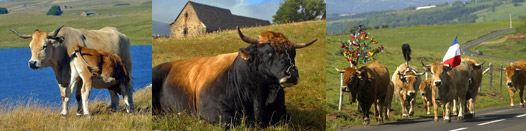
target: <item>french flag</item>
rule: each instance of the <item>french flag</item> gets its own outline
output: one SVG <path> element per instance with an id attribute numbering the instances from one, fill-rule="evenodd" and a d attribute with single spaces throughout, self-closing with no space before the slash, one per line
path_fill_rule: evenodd
<path id="1" fill-rule="evenodd" d="M 457 41 L 457 37 L 455 37 L 455 39 L 449 48 L 443 59 L 443 63 L 445 64 L 449 64 L 452 68 L 455 67 L 461 63 L 461 58 L 459 45 Z"/>

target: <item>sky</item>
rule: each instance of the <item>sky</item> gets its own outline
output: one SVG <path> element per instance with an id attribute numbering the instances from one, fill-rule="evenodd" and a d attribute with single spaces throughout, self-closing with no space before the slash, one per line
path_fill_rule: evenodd
<path id="1" fill-rule="evenodd" d="M 229 9 L 233 14 L 250 17 L 266 20 L 272 22 L 272 17 L 278 9 L 280 5 L 280 0 L 190 0 L 199 3 Z M 187 0 L 153 0 L 152 5 L 152 20 L 161 22 L 166 23 L 172 23 L 178 15 L 183 8 L 187 2 Z"/>

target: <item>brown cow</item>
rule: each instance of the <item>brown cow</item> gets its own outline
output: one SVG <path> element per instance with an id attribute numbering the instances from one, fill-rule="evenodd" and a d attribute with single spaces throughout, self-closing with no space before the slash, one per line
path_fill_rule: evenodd
<path id="1" fill-rule="evenodd" d="M 390 94 L 392 99 L 393 90 L 389 90 L 389 84 L 391 83 L 389 79 L 389 72 L 387 68 L 383 65 L 378 62 L 375 62 L 371 64 L 366 66 L 362 66 L 357 69 L 351 68 L 346 68 L 344 74 L 344 83 L 343 87 L 349 89 L 351 93 L 352 101 L 357 98 L 362 111 L 363 117 L 363 124 L 365 125 L 369 124 L 369 112 L 370 107 L 374 104 L 375 114 L 379 123 L 383 123 L 382 112 L 384 109 L 385 104 L 388 100 Z"/>
<path id="2" fill-rule="evenodd" d="M 431 86 L 433 86 L 432 82 L 432 78 L 429 78 L 422 82 L 419 87 L 421 94 L 422 99 L 424 107 L 426 110 L 426 114 L 429 115 L 430 113 L 430 108 L 432 100 L 432 93 L 431 89 L 434 88 Z"/>
<path id="3" fill-rule="evenodd" d="M 506 81 L 507 79 L 508 90 L 510 97 L 511 102 L 510 106 L 514 108 L 514 100 L 513 102 L 514 93 L 518 90 L 519 90 L 520 104 L 521 107 L 525 107 L 524 106 L 525 101 L 523 97 L 524 95 L 524 87 L 526 84 L 526 61 L 522 60 L 520 60 L 515 62 L 511 65 L 506 67 Z"/>
<path id="4" fill-rule="evenodd" d="M 434 116 L 435 121 L 438 121 L 437 112 L 437 105 L 439 101 L 443 109 L 444 122 L 450 122 L 450 105 L 453 101 L 453 112 L 456 113 L 456 104 L 457 98 L 459 101 L 459 111 L 458 116 L 454 114 L 459 120 L 463 118 L 463 107 L 466 102 L 466 95 L 469 87 L 470 71 L 470 65 L 466 62 L 460 62 L 462 63 L 453 69 L 450 65 L 439 62 L 428 65 L 422 63 L 423 67 L 426 72 L 431 72 L 434 86 L 432 90 L 434 111 L 435 115 Z"/>
<path id="5" fill-rule="evenodd" d="M 419 77 L 424 73 L 419 73 L 417 69 L 417 68 L 410 66 L 408 67 L 407 63 L 404 63 L 399 66 L 393 75 L 391 79 L 391 80 L 394 84 L 394 93 L 398 96 L 402 109 L 402 116 L 405 117 L 412 116 L 414 113 L 414 106 L 417 89 L 421 82 L 421 78 Z"/>
<path id="6" fill-rule="evenodd" d="M 100 89 L 101 88 L 115 90 L 119 93 L 123 95 L 124 102 L 126 103 L 126 109 L 128 113 L 132 111 L 133 107 L 132 92 L 129 87 L 129 83 L 130 79 L 126 68 L 119 56 L 108 52 L 82 47 L 78 44 L 74 44 L 74 51 L 71 55 L 72 59 L 70 63 L 71 71 L 71 81 L 75 81 L 79 79 L 82 79 L 83 84 L 81 88 L 76 90 L 81 90 L 82 102 L 83 111 L 83 113 L 89 117 L 88 105 L 90 92 L 92 87 Z M 66 91 L 66 96 L 71 96 L 72 90 L 74 90 L 75 85 L 70 85 L 69 91 Z"/>
<path id="7" fill-rule="evenodd" d="M 467 115 L 474 117 L 475 114 L 474 109 L 475 103 L 478 93 L 481 83 L 483 75 L 482 73 L 483 71 L 482 66 L 485 62 L 480 63 L 480 64 L 475 60 L 469 58 L 468 56 L 461 60 L 467 62 L 470 66 L 471 70 L 471 74 L 469 87 L 468 92 L 466 96 L 467 103 L 465 109 L 466 110 L 470 109 Z"/>

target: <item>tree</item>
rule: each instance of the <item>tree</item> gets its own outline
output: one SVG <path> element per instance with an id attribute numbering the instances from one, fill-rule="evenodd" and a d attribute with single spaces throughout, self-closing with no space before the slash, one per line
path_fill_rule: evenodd
<path id="1" fill-rule="evenodd" d="M 0 8 L 0 14 L 7 14 L 8 12 L 7 8 L 1 7 Z"/>
<path id="2" fill-rule="evenodd" d="M 60 16 L 63 12 L 60 7 L 59 5 L 54 5 L 48 10 L 47 15 L 51 15 Z"/>
<path id="3" fill-rule="evenodd" d="M 325 2 L 321 0 L 285 0 L 285 1 L 281 3 L 280 7 L 276 13 L 273 17 L 273 22 L 276 23 L 287 23 L 297 21 L 301 21 L 312 20 L 322 16 L 325 14 L 326 8 Z"/>

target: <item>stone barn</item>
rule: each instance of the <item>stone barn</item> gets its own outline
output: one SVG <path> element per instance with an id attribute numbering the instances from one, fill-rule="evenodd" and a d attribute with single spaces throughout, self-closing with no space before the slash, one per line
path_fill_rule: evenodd
<path id="1" fill-rule="evenodd" d="M 221 8 L 189 1 L 181 11 L 173 23 L 170 24 L 170 37 L 174 38 L 178 38 L 188 36 L 192 36 L 223 30 L 234 29 L 238 26 L 243 27 L 249 27 L 266 25 L 270 25 L 269 21 L 235 15 L 231 13 L 228 9 Z"/>

